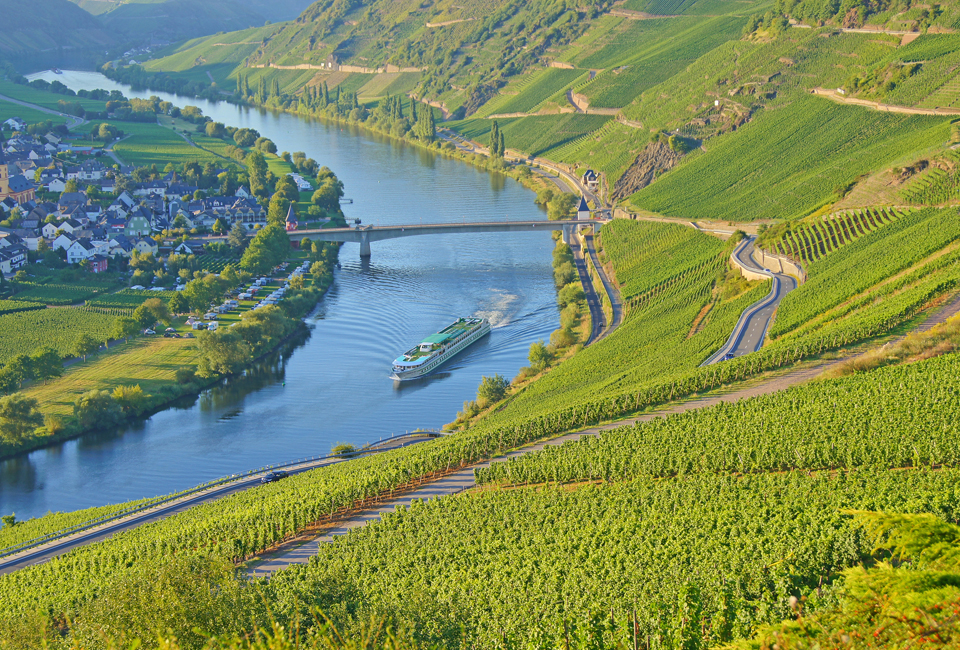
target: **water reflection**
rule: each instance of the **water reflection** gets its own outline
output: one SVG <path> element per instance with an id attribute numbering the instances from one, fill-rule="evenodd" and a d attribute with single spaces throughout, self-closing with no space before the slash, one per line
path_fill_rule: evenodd
<path id="1" fill-rule="evenodd" d="M 360 259 L 357 244 L 346 244 L 341 251 L 342 268 L 320 306 L 306 321 L 311 330 L 244 374 L 121 430 L 103 431 L 0 464 L 0 512 L 26 517 L 52 510 L 68 510 L 172 492 L 224 475 L 275 462 L 328 452 L 335 442 L 360 444 L 416 428 L 436 428 L 453 419 L 465 400 L 473 399 L 482 376 L 498 373 L 510 378 L 526 363 L 530 343 L 547 338 L 558 322 L 551 266 L 552 239 L 547 232 L 410 237 L 373 243 L 371 259 Z M 280 150 L 301 151 L 337 172 L 354 204 L 343 206 L 347 215 L 383 225 L 544 218 L 531 193 L 503 174 L 494 174 L 355 128 L 252 109 L 122 89 L 129 96 L 158 95 L 179 105 L 194 104 L 218 122 L 255 129 L 272 138 Z M 494 325 L 493 332 L 425 380 L 397 383 L 390 379 L 391 361 L 426 335 L 442 328 L 459 316 L 486 315 Z M 55 77 L 72 88 L 118 88 L 99 74 L 66 71 Z"/>

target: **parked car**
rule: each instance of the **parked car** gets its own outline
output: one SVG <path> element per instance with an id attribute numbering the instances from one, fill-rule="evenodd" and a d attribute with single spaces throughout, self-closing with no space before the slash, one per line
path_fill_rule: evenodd
<path id="1" fill-rule="evenodd" d="M 175 328 L 169 327 L 165 329 L 166 334 L 167 333 L 174 333 L 176 332 Z"/>
<path id="2" fill-rule="evenodd" d="M 145 329 L 143 332 L 144 335 L 152 335 L 156 334 L 156 331 L 152 329 Z"/>

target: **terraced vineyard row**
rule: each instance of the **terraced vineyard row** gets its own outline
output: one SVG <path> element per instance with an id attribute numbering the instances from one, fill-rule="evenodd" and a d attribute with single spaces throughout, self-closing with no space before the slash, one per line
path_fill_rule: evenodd
<path id="1" fill-rule="evenodd" d="M 784 298 L 770 333 L 771 338 L 780 337 L 829 310 L 917 263 L 960 238 L 960 224 L 953 210 L 932 208 L 905 214 L 886 226 L 863 236 L 846 245 L 843 255 L 828 255 L 808 265 L 808 281 Z"/>
<path id="2" fill-rule="evenodd" d="M 266 588 L 266 609 L 284 612 L 284 622 L 292 628 L 307 623 L 308 605 L 331 613 L 340 625 L 390 613 L 411 626 L 423 646 L 459 648 L 590 648 L 644 648 L 668 650 L 715 647 L 750 635 L 757 624 L 790 616 L 789 598 L 801 595 L 816 598 L 817 588 L 836 572 L 870 557 L 874 542 L 842 512 L 851 508 L 934 513 L 952 522 L 960 510 L 960 471 L 924 469 L 907 472 L 861 471 L 836 475 L 688 476 L 667 480 L 584 486 L 574 490 L 547 488 L 489 492 L 417 504 L 323 546 L 307 566 L 298 566 L 273 577 Z"/>
<path id="3" fill-rule="evenodd" d="M 788 391 L 636 424 L 540 451 L 476 471 L 478 483 L 506 485 L 597 480 L 610 481 L 700 473 L 748 473 L 775 470 L 849 469 L 861 466 L 880 468 L 918 467 L 960 464 L 960 440 L 954 414 L 960 407 L 960 355 L 954 354 L 911 365 L 891 367 L 845 378 L 798 386 Z"/>
<path id="4" fill-rule="evenodd" d="M 937 167 L 932 167 L 922 172 L 909 181 L 904 188 L 900 191 L 900 195 L 906 202 L 919 205 L 939 205 L 960 198 L 960 177 L 957 166 L 960 161 L 960 153 L 952 151 L 944 156 L 944 161 L 953 167 L 948 170 Z"/>
<path id="5" fill-rule="evenodd" d="M 98 341 L 105 342 L 110 338 L 114 322 L 114 316 L 94 313 L 74 308 L 49 308 L 45 309 L 8 314 L 0 316 L 0 329 L 4 334 L 0 339 L 0 364 L 19 354 L 29 354 L 40 346 L 50 346 L 63 356 L 72 356 L 74 342 L 80 333 L 88 334 Z"/>
<path id="6" fill-rule="evenodd" d="M 902 216 L 902 212 L 892 208 L 867 208 L 844 212 L 813 221 L 792 224 L 783 236 L 772 244 L 773 250 L 801 262 L 812 262 Z"/>

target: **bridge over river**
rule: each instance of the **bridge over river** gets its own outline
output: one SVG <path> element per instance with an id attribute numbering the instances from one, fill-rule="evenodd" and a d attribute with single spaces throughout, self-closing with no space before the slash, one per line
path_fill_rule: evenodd
<path id="1" fill-rule="evenodd" d="M 288 231 L 291 241 L 306 238 L 317 241 L 360 243 L 360 257 L 369 257 L 371 253 L 371 242 L 401 237 L 458 233 L 521 232 L 562 230 L 564 242 L 570 244 L 578 228 L 591 225 L 596 231 L 606 221 L 592 220 L 522 221 L 511 221 L 380 226 L 358 226 L 354 228 L 335 228 Z"/>

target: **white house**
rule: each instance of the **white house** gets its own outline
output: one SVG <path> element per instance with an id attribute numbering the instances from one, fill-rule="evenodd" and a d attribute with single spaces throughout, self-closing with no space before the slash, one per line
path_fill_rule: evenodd
<path id="1" fill-rule="evenodd" d="M 67 261 L 71 264 L 75 264 L 85 259 L 88 259 L 97 254 L 97 247 L 89 239 L 84 238 L 74 241 L 67 250 Z"/>
<path id="2" fill-rule="evenodd" d="M 48 187 L 48 191 L 61 193 L 65 191 L 66 187 L 66 180 L 62 178 L 54 178 L 49 182 Z"/>
<path id="3" fill-rule="evenodd" d="M 53 250 L 57 250 L 62 249 L 69 250 L 69 247 L 75 242 L 75 238 L 67 234 L 61 234 L 52 241 L 50 245 Z"/>
<path id="4" fill-rule="evenodd" d="M 157 255 L 159 247 L 156 241 L 151 238 L 142 237 L 138 239 L 135 244 L 135 247 L 141 254 L 150 253 Z"/>
<path id="5" fill-rule="evenodd" d="M 11 129 L 17 131 L 23 131 L 27 128 L 27 124 L 19 117 L 13 117 L 3 122 L 3 126 Z"/>

